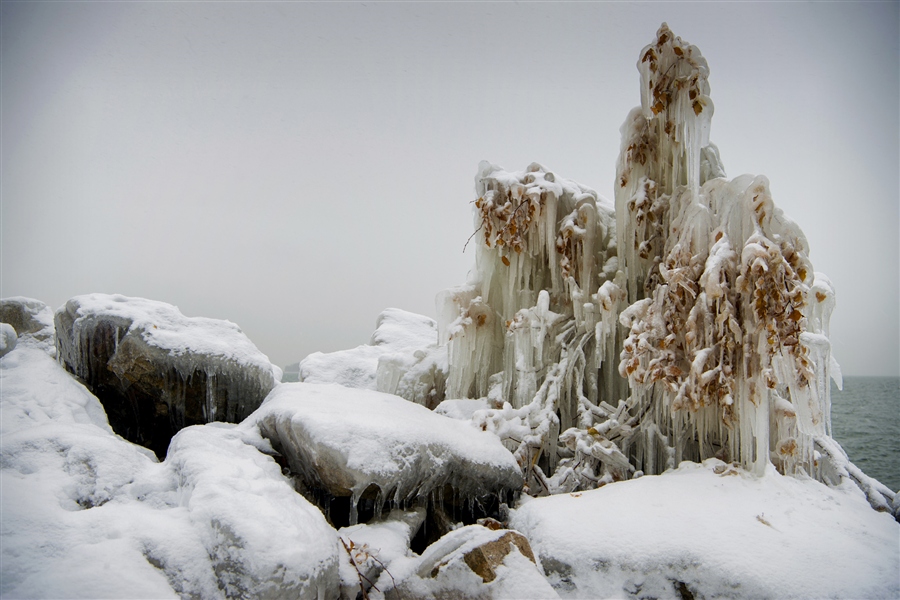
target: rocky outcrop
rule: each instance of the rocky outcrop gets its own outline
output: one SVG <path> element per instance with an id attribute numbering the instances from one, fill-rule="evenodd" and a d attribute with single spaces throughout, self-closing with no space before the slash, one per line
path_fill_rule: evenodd
<path id="1" fill-rule="evenodd" d="M 514 531 L 508 531 L 497 539 L 484 543 L 467 552 L 463 556 L 464 561 L 474 573 L 481 577 L 484 583 L 489 583 L 497 579 L 497 569 L 512 550 L 516 549 L 533 563 L 535 562 L 534 556 L 527 539 L 519 533 Z"/>
<path id="2" fill-rule="evenodd" d="M 151 449 L 163 458 L 172 435 L 186 426 L 217 421 L 240 422 L 255 410 L 276 383 L 273 366 L 234 323 L 213 319 L 184 317 L 174 305 L 117 295 L 92 294 L 71 299 L 55 315 L 59 359 L 66 369 L 82 379 L 103 404 L 114 430 L 127 439 Z"/>
<path id="3" fill-rule="evenodd" d="M 174 437 L 165 464 L 171 469 L 178 486 L 179 506 L 188 511 L 192 537 L 200 543 L 209 562 L 217 590 L 211 595 L 184 587 L 173 586 L 182 597 L 202 596 L 235 599 L 337 599 L 340 584 L 338 537 L 318 509 L 293 490 L 274 461 L 253 446 L 263 441 L 246 435 L 238 428 L 219 424 L 185 428 Z M 170 581 L 184 581 L 188 565 L 180 564 L 171 554 L 160 552 L 159 563 L 171 565 L 165 572 Z"/>
<path id="4" fill-rule="evenodd" d="M 286 465 L 299 479 L 298 483 L 330 516 L 336 526 L 366 521 L 386 508 L 428 504 L 450 512 L 455 519 L 471 522 L 510 500 L 522 487 L 521 470 L 511 454 L 493 434 L 484 432 L 467 423 L 437 414 L 422 406 L 388 394 L 333 385 L 301 383 L 279 385 L 251 419 L 276 450 L 283 455 Z M 349 501 L 348 513 L 342 517 L 335 513 L 335 506 Z"/>

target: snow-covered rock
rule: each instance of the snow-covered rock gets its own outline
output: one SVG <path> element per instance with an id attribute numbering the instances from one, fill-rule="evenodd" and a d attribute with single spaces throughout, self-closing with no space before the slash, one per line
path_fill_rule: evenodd
<path id="1" fill-rule="evenodd" d="M 216 585 L 221 594 L 230 598 L 319 598 L 336 597 L 339 584 L 337 536 L 320 511 L 294 490 L 274 460 L 249 443 L 242 429 L 216 424 L 184 428 L 173 439 L 166 461 L 178 483 L 179 505 L 186 508 L 214 573 Z M 169 577 L 181 575 L 177 565 Z M 263 440 L 249 440 L 261 444 Z"/>
<path id="2" fill-rule="evenodd" d="M 112 433 L 99 401 L 44 351 L 25 345 L 0 358 L 0 503 L 3 509 L 0 555 L 0 597 L 132 598 L 190 597 L 203 599 L 265 597 L 336 598 L 338 594 L 338 537 L 317 509 L 296 493 L 273 459 L 258 449 L 268 447 L 254 430 L 214 425 L 188 428 L 175 437 L 168 460 L 160 464 L 153 453 Z"/>
<path id="3" fill-rule="evenodd" d="M 5 322 L 0 324 L 0 357 L 4 356 L 14 349 L 17 343 L 17 333 L 14 327 Z"/>
<path id="4" fill-rule="evenodd" d="M 387 501 L 398 507 L 426 500 L 433 494 L 449 505 L 456 501 L 460 504 L 503 502 L 522 485 L 521 470 L 512 455 L 493 434 L 484 432 L 467 423 L 445 417 L 398 397 L 369 390 L 358 390 L 331 384 L 290 383 L 277 386 L 248 422 L 255 422 L 263 436 L 285 457 L 292 470 L 315 495 L 323 492 L 330 497 L 350 497 L 350 524 L 356 524 L 359 499 L 372 496 L 376 516 Z M 453 493 L 442 494 L 446 485 Z"/>
<path id="5" fill-rule="evenodd" d="M 545 579 L 536 563 L 527 539 L 520 533 L 504 529 L 494 530 L 478 525 L 471 525 L 452 531 L 427 548 L 421 556 L 393 561 L 376 584 L 380 593 L 372 594 L 372 598 L 416 598 L 423 599 L 466 598 L 470 599 L 533 598 L 558 598 L 557 594 Z"/>
<path id="6" fill-rule="evenodd" d="M 13 327 L 18 336 L 28 343 L 40 347 L 55 356 L 55 348 L 53 312 L 47 305 L 38 300 L 25 297 L 10 297 L 0 300 L 0 322 L 7 323 Z"/>
<path id="7" fill-rule="evenodd" d="M 108 433 L 112 433 L 102 406 L 98 399 L 61 367 L 55 360 L 42 350 L 22 344 L 0 360 L 0 435 L 5 437 L 12 433 L 46 424 L 91 424 Z"/>
<path id="8" fill-rule="evenodd" d="M 238 422 L 255 410 L 276 383 L 276 369 L 235 324 L 226 321 L 182 315 L 175 306 L 160 302 L 117 295 L 93 294 L 73 298 L 55 313 L 59 358 L 68 370 L 81 378 L 103 403 L 114 429 L 130 440 L 152 449 L 160 456 L 164 455 L 171 436 L 185 426 L 216 421 Z"/>
<path id="9" fill-rule="evenodd" d="M 327 353 L 316 352 L 301 360 L 299 368 L 299 380 L 308 383 L 336 383 L 347 387 L 376 390 L 397 395 L 432 408 L 443 398 L 446 369 L 446 350 L 437 346 L 437 324 L 431 318 L 390 307 L 379 315 L 370 343 L 353 349 Z M 412 375 L 405 377 L 412 370 Z"/>
<path id="10" fill-rule="evenodd" d="M 681 598 L 686 597 L 755 598 L 896 598 L 900 593 L 900 526 L 887 514 L 871 510 L 863 494 L 850 482 L 834 488 L 812 480 L 781 476 L 771 466 L 763 476 L 755 476 L 714 458 L 700 464 L 683 462 L 677 470 L 610 485 L 591 491 L 532 499 L 511 513 L 510 526 L 527 535 L 555 589 L 564 597 L 631 597 Z"/>

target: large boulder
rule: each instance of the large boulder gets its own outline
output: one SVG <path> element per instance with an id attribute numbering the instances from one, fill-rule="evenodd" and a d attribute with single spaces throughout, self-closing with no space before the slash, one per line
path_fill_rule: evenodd
<path id="1" fill-rule="evenodd" d="M 218 592 L 213 595 L 228 598 L 278 599 L 283 598 L 314 599 L 337 598 L 340 589 L 338 536 L 319 510 L 294 490 L 273 459 L 254 446 L 268 447 L 252 430 L 249 435 L 240 429 L 222 424 L 188 427 L 174 436 L 166 462 L 178 484 L 179 505 L 188 509 L 194 534 L 205 550 L 202 556 L 208 559 Z M 173 561 L 167 576 L 176 581 L 183 577 L 184 567 Z M 161 548 L 161 563 L 168 558 L 169 550 Z M 183 597 L 192 595 L 190 590 L 180 589 Z"/>
<path id="2" fill-rule="evenodd" d="M 127 439 L 152 449 L 160 457 L 164 456 L 172 435 L 186 426 L 217 421 L 238 422 L 253 412 L 276 383 L 276 371 L 265 355 L 260 352 L 235 324 L 226 321 L 182 315 L 176 307 L 160 302 L 117 295 L 93 294 L 72 298 L 55 313 L 59 357 L 65 368 L 82 379 L 103 404 L 115 431 Z"/>
<path id="3" fill-rule="evenodd" d="M 380 513 L 383 508 L 427 504 L 444 507 L 461 518 L 473 519 L 490 506 L 497 508 L 521 489 L 523 482 L 520 469 L 513 456 L 494 434 L 479 430 L 471 424 L 439 415 L 422 406 L 392 395 L 329 384 L 289 383 L 276 387 L 260 408 L 247 422 L 256 422 L 261 434 L 283 455 L 290 470 L 298 476 L 301 484 L 339 524 L 330 504 L 336 499 L 349 499 L 348 523 L 352 524 Z"/>

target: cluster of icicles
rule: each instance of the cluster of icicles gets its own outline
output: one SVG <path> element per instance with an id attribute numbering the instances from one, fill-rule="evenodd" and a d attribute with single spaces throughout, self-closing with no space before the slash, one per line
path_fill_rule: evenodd
<path id="1" fill-rule="evenodd" d="M 804 233 L 773 204 L 766 177 L 742 176 L 728 182 L 709 134 L 713 105 L 708 95 L 708 66 L 697 48 L 680 40 L 663 23 L 654 42 L 640 54 L 641 104 L 626 119 L 616 177 L 615 206 L 590 190 L 532 164 L 523 172 L 511 173 L 483 162 L 476 177 L 476 266 L 467 285 L 445 291 L 438 298 L 440 343 L 448 346 L 447 398 L 487 398 L 489 409 L 474 412 L 475 423 L 498 434 L 519 459 L 531 495 L 587 490 L 615 480 L 662 472 L 683 460 L 700 461 L 714 456 L 760 474 L 770 462 L 784 474 L 804 474 L 835 484 L 846 478 L 857 481 L 877 508 L 888 508 L 893 493 L 856 470 L 830 436 L 830 376 L 840 384 L 840 371 L 831 354 L 827 328 L 835 297 L 828 279 L 812 272 Z"/>

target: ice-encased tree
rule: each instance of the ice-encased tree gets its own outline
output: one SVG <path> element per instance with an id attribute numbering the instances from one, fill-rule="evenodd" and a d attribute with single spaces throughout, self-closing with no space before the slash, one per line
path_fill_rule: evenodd
<path id="1" fill-rule="evenodd" d="M 830 377 L 840 383 L 840 371 L 831 354 L 828 325 L 835 294 L 828 279 L 813 272 L 803 231 L 774 205 L 766 177 L 746 175 L 726 181 L 717 148 L 708 141 L 713 105 L 709 97 L 708 66 L 698 49 L 675 36 L 664 23 L 639 58 L 641 101 L 624 123 L 615 190 L 615 206 L 589 189 L 559 177 L 535 163 L 517 174 L 483 162 L 476 177 L 476 266 L 467 285 L 444 292 L 438 298 L 440 342 L 447 345 L 449 360 L 448 398 L 487 398 L 491 408 L 474 413 L 474 422 L 499 434 L 514 452 L 527 477 L 529 494 L 542 494 L 590 488 L 639 473 L 658 473 L 683 461 L 717 457 L 758 473 L 770 462 L 786 475 L 804 473 L 830 483 L 852 478 L 876 507 L 887 508 L 894 494 L 856 469 L 830 435 Z"/>
<path id="2" fill-rule="evenodd" d="M 633 468 L 614 442 L 622 442 L 630 430 L 628 422 L 616 423 L 625 410 L 602 400 L 621 396 L 625 387 L 616 374 L 614 357 L 619 329 L 615 324 L 623 299 L 615 251 L 615 210 L 610 202 L 581 185 L 558 177 L 535 163 L 522 172 L 510 173 L 484 161 L 477 176 L 475 209 L 478 243 L 475 269 L 468 285 L 446 291 L 438 298 L 440 340 L 448 344 L 449 364 L 448 398 L 487 397 L 495 409 L 477 412 L 475 418 L 483 428 L 493 430 L 511 445 L 529 480 L 529 491 L 539 493 L 600 483 L 600 478 L 625 478 Z M 592 426 L 601 423 L 606 427 L 602 434 Z M 584 454 L 589 460 L 574 460 Z"/>
<path id="3" fill-rule="evenodd" d="M 728 182 L 708 135 L 713 106 L 709 98 L 708 66 L 697 48 L 684 43 L 663 24 L 654 43 L 643 49 L 638 64 L 641 75 L 641 106 L 632 111 L 624 125 L 616 188 L 618 246 L 630 304 L 620 320 L 630 331 L 623 347 L 619 371 L 630 383 L 632 408 L 643 414 L 633 456 L 646 472 L 657 472 L 680 462 L 718 456 L 760 473 L 770 459 L 786 473 L 816 473 L 813 438 L 830 434 L 829 376 L 833 371 L 840 382 L 826 333 L 834 296 L 828 280 L 814 277 L 804 233 L 773 204 L 766 177 L 742 176 Z"/>

